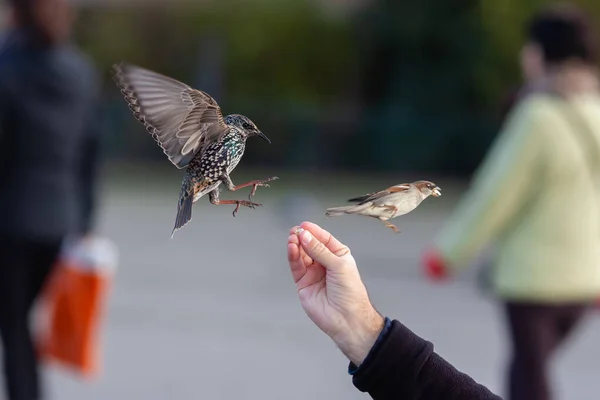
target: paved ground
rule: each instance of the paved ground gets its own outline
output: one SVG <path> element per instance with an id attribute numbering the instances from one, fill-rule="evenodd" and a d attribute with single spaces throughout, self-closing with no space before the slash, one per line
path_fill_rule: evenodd
<path id="1" fill-rule="evenodd" d="M 440 354 L 500 394 L 506 346 L 502 322 L 496 306 L 481 296 L 469 275 L 445 286 L 432 286 L 418 275 L 418 255 L 441 224 L 454 200 L 450 184 L 443 185 L 445 197 L 428 201 L 418 211 L 398 221 L 404 232 L 397 236 L 377 222 L 356 217 L 324 219 L 322 210 L 346 198 L 380 186 L 362 178 L 360 190 L 349 188 L 350 177 L 337 179 L 338 186 L 326 185 L 327 193 L 313 199 L 311 192 L 320 186 L 314 182 L 305 181 L 308 192 L 297 193 L 302 202 L 290 200 L 291 190 L 284 178 L 268 189 L 259 189 L 256 199 L 265 205 L 257 210 L 242 210 L 234 220 L 230 207 L 214 207 L 204 202 L 195 206 L 193 222 L 169 240 L 180 175 L 176 172 L 166 174 L 164 185 L 139 180 L 132 191 L 125 188 L 128 178 L 107 186 L 101 228 L 120 246 L 122 261 L 110 305 L 104 337 L 104 374 L 98 382 L 84 383 L 53 367 L 46 376 L 52 400 L 262 399 L 285 400 L 326 399 L 364 399 L 369 397 L 355 390 L 346 371 L 347 362 L 330 341 L 313 326 L 300 308 L 288 271 L 285 256 L 287 229 L 304 218 L 322 224 L 352 248 L 376 306 L 384 313 L 400 319 L 418 333 L 434 342 Z M 598 399 L 600 368 L 600 311 L 578 333 L 579 340 L 558 358 L 560 362 L 555 372 L 562 399 Z M 235 182 L 244 179 L 234 175 Z"/>

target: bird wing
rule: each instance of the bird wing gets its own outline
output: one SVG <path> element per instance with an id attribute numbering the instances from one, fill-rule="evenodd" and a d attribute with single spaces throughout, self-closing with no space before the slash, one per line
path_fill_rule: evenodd
<path id="1" fill-rule="evenodd" d="M 229 131 L 229 127 L 225 124 L 221 110 L 217 103 L 210 95 L 171 78 L 140 67 L 124 63 L 113 65 L 113 77 L 136 119 L 143 123 L 147 130 L 163 150 L 173 164 L 180 169 L 186 166 L 194 156 L 206 143 L 216 141 Z"/>
<path id="2" fill-rule="evenodd" d="M 402 184 L 404 185 L 399 185 L 393 186 L 384 190 L 363 195 L 363 196 L 356 197 L 348 200 L 350 202 L 358 202 L 359 204 L 363 204 L 380 198 L 394 193 L 402 192 L 410 190 L 410 185 L 406 185 Z"/>

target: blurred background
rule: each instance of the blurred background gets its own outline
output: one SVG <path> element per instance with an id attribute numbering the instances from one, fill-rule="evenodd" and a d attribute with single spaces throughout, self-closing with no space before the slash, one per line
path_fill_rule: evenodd
<path id="1" fill-rule="evenodd" d="M 56 367 L 47 368 L 46 383 L 52 399 L 307 399 L 367 399 L 352 386 L 344 357 L 308 320 L 299 305 L 284 257 L 288 229 L 306 218 L 323 226 L 352 248 L 375 305 L 383 313 L 403 321 L 417 333 L 434 342 L 440 354 L 497 393 L 501 393 L 507 344 L 497 308 L 475 285 L 476 266 L 448 285 L 434 287 L 422 278 L 417 264 L 421 253 L 448 216 L 500 127 L 502 100 L 521 80 L 517 54 L 523 44 L 523 22 L 546 1 L 338 0 L 73 0 L 79 14 L 74 39 L 103 75 L 103 95 L 96 122 L 102 128 L 104 159 L 98 220 L 100 231 L 119 245 L 121 260 L 103 330 L 103 373 L 96 382 L 84 382 Z M 163 153 L 130 112 L 109 75 L 110 66 L 118 60 L 133 63 L 170 76 L 210 93 L 227 113 L 248 115 L 273 143 L 249 139 L 245 157 L 231 176 L 235 183 L 277 175 L 270 188 L 259 188 L 254 200 L 264 205 L 256 210 L 242 209 L 234 219 L 228 206 L 216 207 L 203 200 L 196 204 L 192 222 L 170 239 L 182 173 L 169 163 Z M 395 235 L 378 222 L 355 216 L 325 220 L 324 208 L 344 203 L 347 198 L 416 179 L 430 179 L 443 188 L 443 197 L 429 199 L 416 211 L 396 221 L 403 233 Z M 589 320 L 556 372 L 559 393 L 569 392 L 569 399 L 593 399 L 599 391 L 600 318 Z M 600 21 L 600 1 L 575 1 Z M 222 198 L 237 198 L 225 191 Z"/>

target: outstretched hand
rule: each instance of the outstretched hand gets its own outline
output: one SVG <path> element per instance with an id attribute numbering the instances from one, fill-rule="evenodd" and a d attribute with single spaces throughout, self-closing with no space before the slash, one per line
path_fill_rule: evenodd
<path id="1" fill-rule="evenodd" d="M 306 222 L 292 228 L 288 240 L 288 259 L 293 279 L 296 285 L 301 305 L 311 320 L 336 343 L 343 353 L 356 365 L 360 365 L 375 342 L 384 324 L 384 319 L 374 308 L 369 299 L 367 291 L 362 281 L 355 261 L 349 249 L 324 229 L 311 222 Z"/>

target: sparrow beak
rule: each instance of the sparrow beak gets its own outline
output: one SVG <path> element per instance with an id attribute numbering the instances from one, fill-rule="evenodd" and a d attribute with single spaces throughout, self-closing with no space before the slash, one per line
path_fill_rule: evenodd
<path id="1" fill-rule="evenodd" d="M 258 130 L 256 134 L 260 137 L 266 141 L 270 144 L 271 144 L 271 140 L 263 133 L 259 130 Z"/>
<path id="2" fill-rule="evenodd" d="M 441 188 L 440 188 L 436 186 L 433 190 L 432 193 L 432 195 L 436 197 L 440 197 L 441 195 Z"/>

